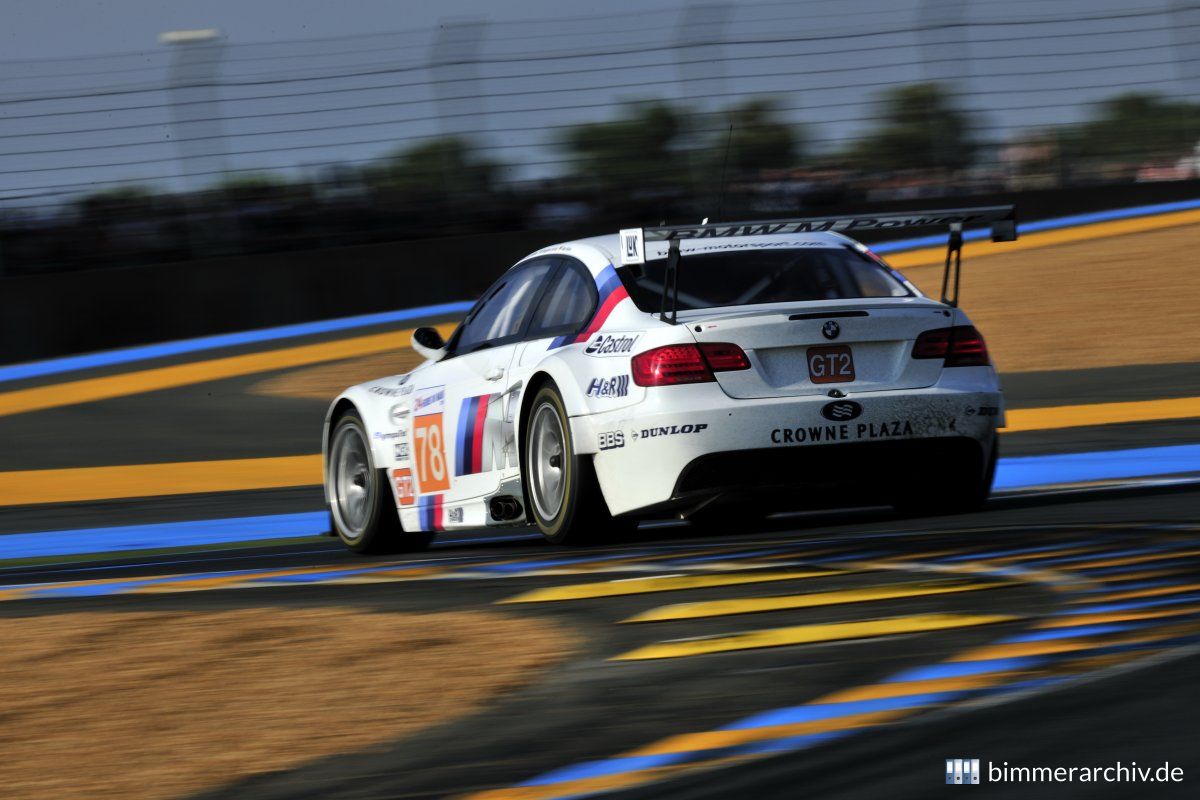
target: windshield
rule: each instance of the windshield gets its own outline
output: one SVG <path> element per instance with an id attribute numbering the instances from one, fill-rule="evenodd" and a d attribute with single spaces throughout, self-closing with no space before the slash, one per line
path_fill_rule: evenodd
<path id="1" fill-rule="evenodd" d="M 886 268 L 866 256 L 848 248 L 815 248 L 778 250 L 747 250 L 682 256 L 678 272 L 678 310 L 783 302 L 912 296 L 912 292 Z M 659 311 L 667 260 L 657 259 L 634 268 L 625 267 L 618 271 L 626 288 L 639 310 L 651 312 Z"/>

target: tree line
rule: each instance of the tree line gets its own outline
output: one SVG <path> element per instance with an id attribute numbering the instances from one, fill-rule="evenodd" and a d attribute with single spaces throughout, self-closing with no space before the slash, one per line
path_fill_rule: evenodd
<path id="1" fill-rule="evenodd" d="M 854 139 L 823 148 L 815 140 L 813 123 L 787 121 L 776 99 L 754 97 L 720 111 L 697 114 L 669 101 L 624 104 L 614 119 L 568 127 L 550 143 L 563 167 L 555 182 L 603 197 L 639 190 L 711 191 L 715 183 L 744 181 L 777 170 L 844 170 L 867 176 L 922 172 L 949 181 L 968 168 L 999 164 L 1001 144 L 986 139 L 979 115 L 961 107 L 947 85 L 937 83 L 916 83 L 888 89 L 878 98 L 880 110 L 875 124 Z M 1084 181 L 1114 164 L 1132 165 L 1194 154 L 1200 135 L 1200 104 L 1144 93 L 1127 93 L 1097 104 L 1090 120 L 1017 134 L 1016 140 L 1030 146 L 1018 169 L 1051 171 L 1070 182 Z M 470 139 L 453 136 L 427 140 L 396 150 L 367 166 L 350 170 L 355 180 L 370 188 L 436 203 L 502 193 L 510 165 L 490 157 Z M 255 173 L 222 179 L 214 188 L 234 194 L 264 192 L 294 183 L 272 173 Z M 83 200 L 130 199 L 150 193 L 140 187 L 124 187 Z"/>

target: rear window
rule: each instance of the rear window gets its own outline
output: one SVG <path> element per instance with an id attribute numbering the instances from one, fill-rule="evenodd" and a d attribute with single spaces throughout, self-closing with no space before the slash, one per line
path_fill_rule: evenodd
<path id="1" fill-rule="evenodd" d="M 912 296 L 911 292 L 887 269 L 866 256 L 848 248 L 815 248 L 808 249 L 747 250 L 682 256 L 678 272 L 678 310 L 767 303 Z M 660 307 L 667 259 L 656 259 L 634 267 L 623 267 L 618 273 L 634 302 L 641 311 L 657 312 Z"/>

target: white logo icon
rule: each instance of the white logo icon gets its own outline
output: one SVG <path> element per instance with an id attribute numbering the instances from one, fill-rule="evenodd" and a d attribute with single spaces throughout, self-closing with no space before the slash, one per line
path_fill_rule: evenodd
<path id="1" fill-rule="evenodd" d="M 946 766 L 946 784 L 980 784 L 980 759 L 951 759 L 947 758 L 945 762 Z"/>

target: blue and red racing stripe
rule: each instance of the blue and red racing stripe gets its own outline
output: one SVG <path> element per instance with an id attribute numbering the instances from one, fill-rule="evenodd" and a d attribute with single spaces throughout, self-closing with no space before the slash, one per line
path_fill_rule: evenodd
<path id="1" fill-rule="evenodd" d="M 443 508 L 443 496 L 438 494 L 421 496 L 418 501 L 419 528 L 424 531 L 444 531 Z"/>
<path id="2" fill-rule="evenodd" d="M 620 279 L 613 265 L 609 264 L 597 274 L 596 281 L 599 298 L 597 309 L 591 321 L 580 334 L 556 337 L 551 343 L 548 349 L 553 349 L 570 344 L 580 343 L 585 341 L 602 328 L 614 309 L 620 302 L 628 297 L 628 293 Z"/>
<path id="3" fill-rule="evenodd" d="M 483 471 L 484 434 L 489 403 L 497 395 L 488 394 L 480 396 L 463 398 L 457 425 L 455 475 L 459 476 L 479 473 Z"/>

